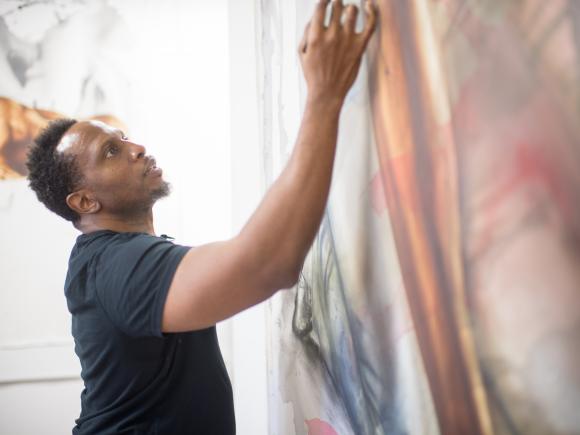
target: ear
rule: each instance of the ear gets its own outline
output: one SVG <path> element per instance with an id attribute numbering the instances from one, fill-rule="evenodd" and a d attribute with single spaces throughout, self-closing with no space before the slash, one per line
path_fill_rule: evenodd
<path id="1" fill-rule="evenodd" d="M 81 190 L 71 193 L 67 196 L 66 201 L 69 207 L 80 215 L 85 214 L 92 214 L 96 213 L 101 210 L 101 205 L 98 200 L 93 197 L 89 192 L 82 188 Z"/>

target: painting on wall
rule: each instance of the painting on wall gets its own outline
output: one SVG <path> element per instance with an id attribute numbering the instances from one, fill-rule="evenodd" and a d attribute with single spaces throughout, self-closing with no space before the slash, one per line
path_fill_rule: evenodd
<path id="1" fill-rule="evenodd" d="M 51 120 L 62 117 L 75 117 L 100 120 L 119 126 L 125 126 L 117 117 L 109 115 L 115 108 L 111 96 L 122 90 L 123 77 L 111 76 L 103 62 L 103 53 L 112 42 L 119 37 L 122 21 L 117 11 L 103 2 L 95 2 L 91 5 L 84 1 L 58 3 L 25 1 L 4 3 L 0 10 L 0 75 L 2 79 L 0 86 L 0 180 L 23 178 L 26 174 L 25 162 L 27 149 L 34 137 Z"/>
<path id="2" fill-rule="evenodd" d="M 24 178 L 27 174 L 26 159 L 28 149 L 36 135 L 52 120 L 72 116 L 52 111 L 28 107 L 24 105 L 5 97 L 0 97 L 0 180 Z M 97 115 L 86 118 L 92 120 L 98 120 L 123 130 L 127 127 L 117 118 L 111 115 Z"/>
<path id="3" fill-rule="evenodd" d="M 580 338 L 579 209 L 580 184 L 578 135 L 580 52 L 578 48 L 580 10 L 574 1 L 434 1 L 391 2 L 378 0 L 380 22 L 362 70 L 343 108 L 333 184 L 325 217 L 296 289 L 280 294 L 270 305 L 269 367 L 271 434 L 580 434 L 577 404 L 580 400 Z M 312 7 L 311 2 L 260 2 L 259 43 L 261 47 L 264 167 L 267 182 L 283 163 L 299 121 L 300 104 L 294 95 L 305 95 L 298 66 L 290 61 Z"/>
<path id="4" fill-rule="evenodd" d="M 49 121 L 58 118 L 97 119 L 125 129 L 126 125 L 120 120 L 131 119 L 131 103 L 127 95 L 127 75 L 115 60 L 113 47 L 118 46 L 122 51 L 128 38 L 121 12 L 106 1 L 43 2 L 42 1 L 0 2 L 0 256 L 4 259 L 1 270 L 4 282 L 0 296 L 0 311 L 5 322 L 0 335 L 2 349 L 43 346 L 47 342 L 70 353 L 70 323 L 62 291 L 68 256 L 77 232 L 70 224 L 45 209 L 28 187 L 26 162 L 27 152 L 32 140 Z M 39 331 L 22 316 L 23 312 L 29 313 L 46 327 Z M 49 259 L 45 250 L 26 249 L 26 263 L 20 248 L 32 246 L 53 246 Z M 42 271 L 42 280 L 29 272 L 30 268 Z"/>
<path id="5" fill-rule="evenodd" d="M 208 86 L 208 83 L 225 82 L 228 72 L 227 35 L 209 23 L 219 22 L 225 29 L 226 1 L 203 4 L 186 0 L 159 1 L 93 0 L 52 1 L 20 0 L 0 2 L 0 256 L 4 259 L 0 270 L 4 283 L 0 291 L 0 314 L 4 322 L 0 332 L 0 346 L 18 347 L 23 343 L 71 343 L 70 318 L 62 292 L 69 254 L 78 232 L 71 224 L 45 208 L 28 186 L 25 164 L 27 149 L 33 137 L 49 120 L 63 116 L 80 120 L 97 119 L 121 128 L 133 141 L 144 145 L 165 169 L 170 181 L 178 180 L 170 198 L 156 206 L 156 223 L 186 244 L 197 244 L 225 236 L 230 220 L 225 203 L 229 201 L 226 158 L 228 101 L 226 87 Z M 212 45 L 194 43 L 207 35 L 210 24 L 216 33 Z M 21 316 L 25 311 L 46 327 L 40 330 Z M 200 68 L 199 60 L 213 56 L 214 69 Z M 47 259 L 45 250 L 28 249 L 29 246 L 52 246 L 51 256 Z M 197 205 L 202 202 L 210 204 L 203 214 Z M 28 274 L 31 268 L 42 270 L 42 274 Z M 211 178 L 212 189 L 207 189 L 207 181 Z M 35 301 L 33 313 L 30 302 Z"/>

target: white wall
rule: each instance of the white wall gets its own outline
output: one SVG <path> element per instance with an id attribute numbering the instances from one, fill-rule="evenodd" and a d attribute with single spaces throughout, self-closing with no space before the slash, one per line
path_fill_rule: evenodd
<path id="1" fill-rule="evenodd" d="M 259 130 L 256 49 L 256 0 L 229 0 L 230 86 L 230 127 L 232 202 L 232 227 L 235 232 L 239 231 L 258 204 L 262 196 L 263 188 L 263 178 L 261 163 Z M 236 316 L 226 323 L 231 327 L 232 359 L 232 376 L 238 434 L 266 435 L 268 422 L 266 349 L 265 330 L 265 302 Z"/>

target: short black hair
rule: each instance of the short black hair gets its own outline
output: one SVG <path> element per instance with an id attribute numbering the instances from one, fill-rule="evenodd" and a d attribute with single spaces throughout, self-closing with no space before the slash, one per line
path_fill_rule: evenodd
<path id="1" fill-rule="evenodd" d="M 68 129 L 78 121 L 72 119 L 57 119 L 49 123 L 36 137 L 29 151 L 26 164 L 29 171 L 28 178 L 30 187 L 36 194 L 38 199 L 50 210 L 69 221 L 75 222 L 81 217 L 67 205 L 66 198 L 81 182 L 82 176 L 76 164 L 74 156 L 57 151 L 57 146 Z"/>

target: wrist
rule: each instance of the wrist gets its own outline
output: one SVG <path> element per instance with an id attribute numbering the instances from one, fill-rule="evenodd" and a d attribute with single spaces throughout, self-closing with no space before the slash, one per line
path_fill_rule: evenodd
<path id="1" fill-rule="evenodd" d="M 336 113 L 340 112 L 344 102 L 344 98 L 339 97 L 308 92 L 306 103 L 306 108 L 324 112 Z"/>

